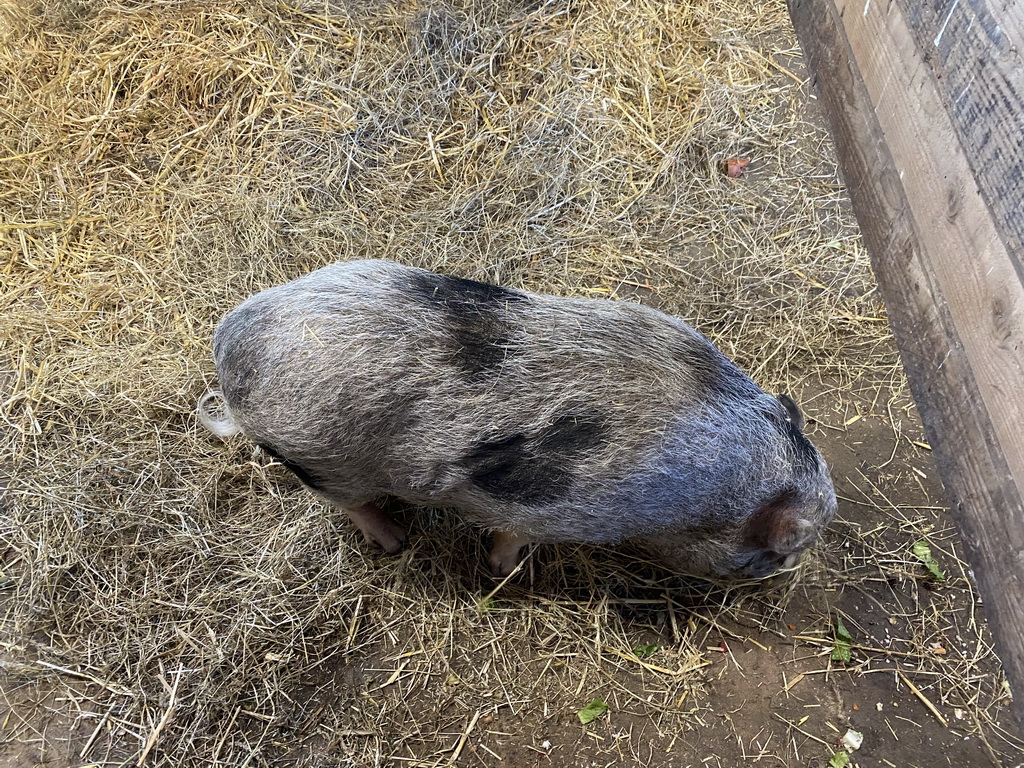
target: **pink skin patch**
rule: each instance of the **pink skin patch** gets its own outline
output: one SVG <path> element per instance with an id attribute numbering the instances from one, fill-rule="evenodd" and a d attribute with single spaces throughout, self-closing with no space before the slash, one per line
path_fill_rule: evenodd
<path id="1" fill-rule="evenodd" d="M 521 551 L 531 540 L 526 536 L 518 533 L 507 531 L 494 531 L 493 540 L 489 561 L 492 574 L 497 577 L 504 577 L 509 575 L 519 563 Z"/>
<path id="2" fill-rule="evenodd" d="M 353 509 L 346 509 L 347 514 L 356 526 L 362 533 L 367 541 L 378 545 L 391 554 L 399 553 L 407 539 L 407 533 L 386 515 L 376 504 L 368 503 Z"/>

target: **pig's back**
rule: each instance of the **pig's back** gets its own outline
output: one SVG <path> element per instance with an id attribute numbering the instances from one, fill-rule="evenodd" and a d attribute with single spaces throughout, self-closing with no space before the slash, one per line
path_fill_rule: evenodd
<path id="1" fill-rule="evenodd" d="M 520 530 L 546 538 L 527 518 L 536 507 L 575 509 L 604 497 L 661 449 L 668 433 L 712 403 L 727 401 L 731 409 L 765 397 L 755 384 L 697 333 L 675 318 L 626 302 L 558 298 L 488 286 L 381 261 L 336 264 L 252 297 L 223 319 L 214 337 L 215 356 L 222 390 L 247 436 L 302 468 L 312 486 L 343 504 L 389 493 L 414 502 L 460 506 L 485 525 L 494 525 L 486 515 L 519 516 Z M 592 540 L 616 540 L 617 534 Z"/>

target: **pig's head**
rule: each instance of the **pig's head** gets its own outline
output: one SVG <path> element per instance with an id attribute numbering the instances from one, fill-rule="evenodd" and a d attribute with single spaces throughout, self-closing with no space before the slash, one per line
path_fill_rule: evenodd
<path id="1" fill-rule="evenodd" d="M 803 434 L 804 420 L 796 404 L 787 395 L 779 395 L 778 400 L 785 410 L 785 419 L 777 425 L 784 437 L 783 461 L 790 463 L 791 473 L 785 486 L 760 502 L 749 517 L 739 527 L 733 542 L 733 554 L 724 574 L 755 578 L 767 576 L 777 571 L 793 568 L 799 561 L 801 554 L 818 539 L 835 514 L 837 505 L 834 489 L 826 464 L 820 454 Z"/>
<path id="2" fill-rule="evenodd" d="M 827 466 L 819 453 L 803 434 L 803 418 L 794 402 L 788 396 L 780 395 L 768 419 L 771 429 L 776 430 L 773 453 L 769 460 L 775 469 L 758 478 L 758 471 L 750 471 L 739 485 L 736 494 L 727 499 L 702 524 L 671 531 L 646 539 L 643 543 L 674 570 L 695 575 L 739 579 L 763 578 L 795 567 L 804 551 L 816 542 L 836 512 L 837 502 Z"/>

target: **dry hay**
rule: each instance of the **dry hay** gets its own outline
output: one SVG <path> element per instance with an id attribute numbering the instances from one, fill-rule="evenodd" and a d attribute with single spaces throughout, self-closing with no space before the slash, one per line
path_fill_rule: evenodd
<path id="1" fill-rule="evenodd" d="M 709 721 L 706 645 L 732 620 L 775 630 L 793 595 L 819 594 L 863 566 L 916 581 L 906 551 L 887 553 L 862 525 L 847 522 L 841 533 L 857 543 L 825 568 L 813 560 L 790 595 L 736 594 L 680 581 L 627 556 L 567 547 L 536 552 L 521 575 L 498 588 L 483 571 L 481 538 L 444 512 L 424 512 L 414 521 L 411 547 L 398 558 L 381 557 L 244 440 L 223 445 L 197 429 L 192 407 L 212 379 L 208 337 L 217 318 L 248 294 L 335 260 L 375 256 L 546 292 L 643 300 L 693 321 L 768 388 L 806 390 L 811 412 L 863 392 L 868 411 L 907 408 L 901 373 L 824 133 L 806 118 L 806 94 L 783 6 L 702 0 L 632 1 L 313 3 L 140 2 L 123 5 L 42 0 L 0 7 L 0 300 L 2 456 L 9 457 L 2 513 L 5 698 L 4 747 L 25 744 L 25 759 L 56 758 L 65 735 L 76 755 L 102 765 L 430 765 L 494 763 L 494 747 L 476 739 L 501 714 L 538 738 L 506 749 L 504 765 L 531 764 L 548 752 L 541 735 L 600 691 L 621 717 L 592 725 L 594 761 L 629 760 L 634 728 L 674 760 L 676 739 Z M 972 620 L 951 630 L 939 599 L 915 614 L 907 670 L 940 676 L 929 696 L 967 708 L 966 732 L 992 736 L 1000 690 L 983 630 Z M 927 529 L 929 516 L 879 501 L 865 477 L 863 503 L 895 513 L 890 528 Z M 949 664 L 927 650 L 950 631 L 978 640 L 972 654 Z M 826 607 L 801 652 L 829 645 L 831 618 Z M 732 155 L 754 158 L 743 180 L 726 179 L 719 166 Z M 48 739 L 37 730 L 42 722 L 65 723 L 66 734 Z M 649 641 L 661 646 L 656 658 L 641 660 L 631 650 Z M 635 761 L 656 766 L 669 759 L 638 752 Z"/>

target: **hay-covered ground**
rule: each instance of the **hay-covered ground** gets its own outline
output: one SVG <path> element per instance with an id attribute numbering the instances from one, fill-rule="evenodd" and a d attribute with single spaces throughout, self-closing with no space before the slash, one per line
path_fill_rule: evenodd
<path id="1" fill-rule="evenodd" d="M 822 124 L 811 103 L 782 2 L 606 0 L 230 3 L 9 0 L 0 7 L 0 481 L 0 766 L 67 766 L 651 766 L 826 765 L 850 727 L 865 738 L 852 760 L 862 766 L 1017 765 L 1023 756 L 1007 711 L 1008 693 L 937 485 Z M 628 552 L 544 547 L 505 585 L 486 574 L 483 538 L 447 511 L 394 510 L 413 531 L 409 549 L 395 558 L 374 551 L 267 456 L 240 438 L 224 444 L 197 428 L 193 405 L 211 383 L 210 337 L 215 320 L 249 294 L 336 260 L 380 256 L 477 279 L 561 294 L 643 301 L 693 321 L 769 390 L 794 391 L 814 420 L 810 432 L 834 466 L 841 515 L 793 583 L 775 594 L 681 580 Z M 946 577 L 940 583 L 910 551 L 925 540 Z M 720 168 L 728 157 L 751 157 L 748 173 L 732 180 Z M 839 620 L 849 633 L 850 661 L 832 659 Z M 609 710 L 586 726 L 576 712 L 597 697 Z"/>

